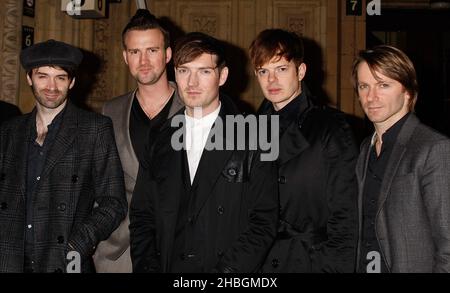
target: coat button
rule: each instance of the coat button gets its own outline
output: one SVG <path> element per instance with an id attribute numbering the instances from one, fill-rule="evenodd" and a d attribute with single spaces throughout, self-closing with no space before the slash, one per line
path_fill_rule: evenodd
<path id="1" fill-rule="evenodd" d="M 273 259 L 271 264 L 273 265 L 271 266 L 275 268 L 279 266 L 279 260 L 277 259 Z"/>
<path id="2" fill-rule="evenodd" d="M 187 219 L 188 223 L 192 223 L 193 222 L 193 218 L 191 217 L 190 217 Z"/>
<path id="3" fill-rule="evenodd" d="M 64 242 L 64 237 L 62 236 L 58 236 L 57 239 L 57 241 L 59 244 L 63 244 Z"/>
<path id="4" fill-rule="evenodd" d="M 223 257 L 224 253 L 222 250 L 219 250 L 217 253 L 218 257 Z"/>
<path id="5" fill-rule="evenodd" d="M 54 273 L 63 273 L 63 270 L 60 268 L 58 268 L 54 270 Z"/>
<path id="6" fill-rule="evenodd" d="M 72 183 L 76 183 L 78 180 L 78 176 L 77 175 L 73 175 L 72 178 Z"/>
<path id="7" fill-rule="evenodd" d="M 231 176 L 235 176 L 237 173 L 235 169 L 234 168 L 230 168 L 229 170 L 228 168 L 228 174 Z"/>
<path id="8" fill-rule="evenodd" d="M 220 215 L 224 214 L 224 210 L 223 206 L 219 206 L 217 210 L 217 211 Z"/>
<path id="9" fill-rule="evenodd" d="M 1 210 L 3 210 L 7 209 L 8 206 L 6 202 L 2 202 L 0 205 Z"/>
<path id="10" fill-rule="evenodd" d="M 278 182 L 281 184 L 285 184 L 286 182 L 287 181 L 285 176 L 281 176 L 278 178 Z"/>
<path id="11" fill-rule="evenodd" d="M 66 209 L 66 204 L 64 203 L 60 203 L 60 206 L 59 204 L 58 208 L 60 211 L 65 211 Z"/>

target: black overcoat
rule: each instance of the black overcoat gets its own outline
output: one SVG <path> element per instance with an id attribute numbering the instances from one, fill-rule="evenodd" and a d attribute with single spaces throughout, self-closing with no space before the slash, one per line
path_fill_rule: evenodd
<path id="1" fill-rule="evenodd" d="M 148 169 L 140 168 L 130 210 L 130 224 L 131 254 L 134 272 L 170 272 L 174 257 L 184 256 L 197 263 L 199 268 L 198 272 L 254 272 L 259 269 L 275 237 L 278 217 L 278 197 L 276 177 L 276 167 L 274 162 L 261 162 L 259 154 L 245 150 L 204 150 L 192 186 L 193 191 L 187 205 L 180 207 L 181 198 L 187 195 L 183 177 L 185 150 L 175 151 L 171 145 L 172 134 L 179 129 L 168 126 L 162 129 L 154 145 L 154 153 Z M 181 227 L 185 230 L 187 251 L 182 254 L 174 255 L 174 244 L 177 222 L 184 211 L 186 216 Z M 236 115 L 237 111 L 229 98 L 221 97 L 222 107 L 218 116 L 225 121 L 225 115 Z"/>
<path id="2" fill-rule="evenodd" d="M 268 256 L 263 267 L 263 272 L 352 272 L 354 268 L 357 233 L 357 188 L 355 172 L 355 166 L 358 154 L 351 130 L 344 118 L 344 114 L 328 107 L 316 106 L 305 90 L 300 97 L 301 101 L 295 121 L 290 124 L 280 139 L 280 149 L 278 178 L 280 199 L 280 220 L 277 239 Z M 273 114 L 273 106 L 266 99 L 258 112 L 268 114 Z"/>

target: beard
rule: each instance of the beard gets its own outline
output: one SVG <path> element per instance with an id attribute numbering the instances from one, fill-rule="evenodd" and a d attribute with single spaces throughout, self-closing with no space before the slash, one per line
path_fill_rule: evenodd
<path id="1" fill-rule="evenodd" d="M 55 109 L 62 105 L 67 99 L 68 90 L 64 91 L 56 90 L 52 90 L 52 91 L 44 89 L 42 90 L 36 89 L 35 86 L 32 86 L 33 91 L 36 101 L 42 106 L 48 109 Z M 51 95 L 55 97 L 49 98 L 45 95 Z"/>

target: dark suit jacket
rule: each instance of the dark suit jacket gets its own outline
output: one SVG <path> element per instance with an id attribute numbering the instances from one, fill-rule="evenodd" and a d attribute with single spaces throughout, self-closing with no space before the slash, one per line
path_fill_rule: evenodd
<path id="1" fill-rule="evenodd" d="M 126 204 L 123 174 L 115 143 L 111 120 L 101 115 L 84 111 L 68 103 L 60 127 L 53 145 L 50 150 L 39 182 L 32 196 L 33 204 L 35 272 L 65 271 L 67 263 L 66 255 L 69 250 L 68 243 L 81 254 L 81 271 L 88 272 L 93 270 L 92 256 L 97 244 L 108 237 L 126 215 Z M 31 128 L 35 126 L 36 109 L 31 113 L 20 116 L 3 124 L 0 133 L 0 272 L 19 272 L 23 271 L 24 255 L 24 238 L 26 203 L 25 192 L 26 185 L 27 155 Z"/>
<path id="2" fill-rule="evenodd" d="M 378 210 L 375 222 L 375 228 L 382 255 L 390 272 L 409 273 L 432 272 L 450 272 L 450 140 L 446 137 L 420 123 L 413 113 L 407 119 L 398 136 L 391 154 L 383 179 L 378 202 Z M 362 200 L 365 177 L 372 139 L 368 138 L 363 142 L 356 170 L 359 188 L 359 215 L 360 229 L 362 226 Z M 358 265 L 359 263 L 359 248 L 358 250 Z"/>
<path id="3" fill-rule="evenodd" d="M 187 206 L 180 206 L 181 196 L 186 196 L 183 180 L 184 161 L 185 151 L 175 151 L 171 146 L 172 133 L 179 130 L 168 125 L 162 131 L 154 145 L 154 150 L 149 169 L 140 168 L 130 211 L 131 254 L 134 272 L 170 272 L 173 261 L 174 241 L 176 233 L 175 229 L 180 216 L 180 210 L 185 210 L 188 217 L 182 226 L 187 236 L 186 241 L 193 251 L 186 251 L 200 266 L 199 272 L 255 272 L 260 266 L 275 237 L 278 214 L 278 198 L 275 165 L 271 162 L 261 162 L 259 154 L 247 151 L 215 150 L 203 152 L 192 187 L 193 192 Z M 221 97 L 222 107 L 219 115 L 225 122 L 225 115 L 236 115 L 237 111 L 229 98 Z"/>
<path id="4" fill-rule="evenodd" d="M 356 202 L 357 192 L 356 177 L 354 173 L 358 151 L 351 129 L 346 121 L 343 113 L 327 107 L 315 106 L 306 88 L 304 86 L 296 119 L 288 126 L 280 140 L 279 170 L 280 220 L 277 239 L 270 251 L 263 267 L 263 272 L 304 273 L 317 272 L 353 272 L 357 239 L 357 206 Z M 266 99 L 260 111 L 270 114 L 273 108 Z"/>
<path id="5" fill-rule="evenodd" d="M 133 91 L 124 95 L 117 97 L 106 103 L 103 108 L 103 114 L 111 118 L 113 122 L 115 137 L 124 173 L 127 200 L 129 206 L 136 181 L 139 165 L 130 137 L 129 129 L 130 115 L 134 97 L 136 91 Z M 94 260 L 97 272 L 126 273 L 132 272 L 132 267 L 130 254 L 129 225 L 129 218 L 127 212 L 127 216 L 107 240 L 100 242 L 94 256 Z M 183 105 L 176 91 L 171 105 L 167 118 L 171 117 L 183 107 Z M 177 84 L 171 84 L 175 89 Z"/>

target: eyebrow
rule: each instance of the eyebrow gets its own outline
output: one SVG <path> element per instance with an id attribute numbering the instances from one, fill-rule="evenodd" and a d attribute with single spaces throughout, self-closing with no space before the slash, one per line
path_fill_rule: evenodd
<path id="1" fill-rule="evenodd" d="M 43 75 L 48 76 L 50 75 L 47 73 L 37 71 L 35 74 Z M 68 74 L 67 73 L 64 73 L 56 75 L 58 77 L 68 77 Z"/>
<path id="2" fill-rule="evenodd" d="M 214 69 L 218 68 L 218 66 L 212 67 L 189 67 L 182 65 L 181 65 L 176 68 L 192 69 L 210 69 L 214 70 Z"/>
<path id="3" fill-rule="evenodd" d="M 273 68 L 278 68 L 282 67 L 289 66 L 289 63 L 285 64 L 279 65 Z M 260 66 L 262 67 L 255 68 L 258 70 L 261 69 L 269 69 L 265 67 Z"/>
<path id="4" fill-rule="evenodd" d="M 159 46 L 150 46 L 152 47 L 140 48 L 127 48 L 127 51 L 134 51 L 153 49 L 161 49 L 161 47 Z"/>

